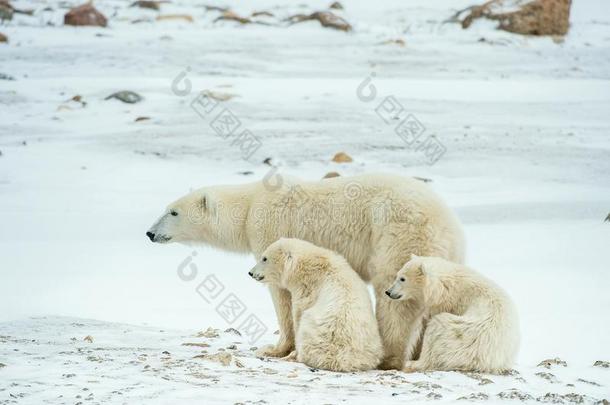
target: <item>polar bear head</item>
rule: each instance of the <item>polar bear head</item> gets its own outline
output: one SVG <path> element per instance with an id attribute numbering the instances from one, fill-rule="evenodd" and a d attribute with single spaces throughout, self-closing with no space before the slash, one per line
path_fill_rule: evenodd
<path id="1" fill-rule="evenodd" d="M 439 269 L 441 259 L 430 257 L 423 257 L 412 255 L 411 259 L 398 271 L 394 284 L 385 292 L 391 299 L 398 300 L 413 300 L 423 302 L 428 305 L 437 305 L 446 290 Z"/>
<path id="2" fill-rule="evenodd" d="M 256 280 L 264 283 L 282 285 L 286 282 L 286 276 L 294 262 L 293 250 L 296 239 L 281 238 L 267 247 L 257 264 L 252 268 L 248 274 Z"/>
<path id="3" fill-rule="evenodd" d="M 330 264 L 331 256 L 328 251 L 304 240 L 289 238 L 281 238 L 270 245 L 263 253 L 257 264 L 252 268 L 248 274 L 256 280 L 265 283 L 280 285 L 284 288 L 289 288 L 293 286 L 307 284 L 311 285 L 317 279 L 319 280 L 323 272 L 331 267 Z"/>
<path id="4" fill-rule="evenodd" d="M 160 217 L 145 234 L 152 242 L 159 243 L 181 242 L 185 243 L 192 242 L 203 243 L 223 249 L 243 252 L 249 250 L 244 229 L 249 207 L 248 200 L 243 198 L 243 188 L 236 186 L 216 186 L 198 189 L 171 203 Z"/>

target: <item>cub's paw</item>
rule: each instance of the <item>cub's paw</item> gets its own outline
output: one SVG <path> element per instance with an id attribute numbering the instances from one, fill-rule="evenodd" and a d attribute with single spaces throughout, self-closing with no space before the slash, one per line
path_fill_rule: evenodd
<path id="1" fill-rule="evenodd" d="M 283 357 L 288 355 L 291 351 L 291 349 L 287 349 L 282 347 L 278 347 L 274 345 L 268 345 L 261 348 L 256 351 L 256 355 L 260 357 Z"/>
<path id="2" fill-rule="evenodd" d="M 297 353 L 296 351 L 292 351 L 289 355 L 286 356 L 281 358 L 281 360 L 293 362 L 297 361 Z"/>
<path id="3" fill-rule="evenodd" d="M 403 372 L 408 373 L 413 373 L 421 371 L 421 367 L 417 361 L 406 361 L 402 369 Z"/>

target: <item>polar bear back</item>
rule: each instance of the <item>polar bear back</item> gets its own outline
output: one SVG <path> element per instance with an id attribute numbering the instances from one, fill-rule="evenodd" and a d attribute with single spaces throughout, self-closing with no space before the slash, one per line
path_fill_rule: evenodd
<path id="1" fill-rule="evenodd" d="M 433 254 L 445 257 L 456 262 L 463 262 L 465 243 L 461 226 L 453 213 L 435 193 L 423 182 L 407 177 L 384 174 L 368 174 L 351 177 L 340 177 L 311 182 L 286 179 L 278 189 L 270 188 L 263 181 L 254 185 L 247 226 L 247 230 L 252 250 L 261 252 L 271 243 L 281 237 L 298 238 L 342 254 L 363 280 L 369 281 L 374 275 L 369 273 L 369 260 L 379 251 L 395 249 L 407 253 Z M 389 246 L 385 240 L 390 233 L 400 239 L 392 243 L 399 246 Z"/>

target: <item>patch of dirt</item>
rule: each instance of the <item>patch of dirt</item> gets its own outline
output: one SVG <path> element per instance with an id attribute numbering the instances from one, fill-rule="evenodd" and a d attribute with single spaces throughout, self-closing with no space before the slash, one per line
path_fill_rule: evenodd
<path id="1" fill-rule="evenodd" d="M 516 389 L 508 389 L 510 390 L 503 391 L 497 394 L 497 395 L 500 399 L 507 400 L 511 400 L 530 401 L 534 399 L 532 395 L 529 394 Z"/>
<path id="2" fill-rule="evenodd" d="M 457 398 L 457 400 L 480 401 L 486 401 L 489 399 L 489 395 L 485 393 L 481 392 L 477 392 L 479 393 L 471 393 L 470 395 Z"/>
<path id="3" fill-rule="evenodd" d="M 567 367 L 567 362 L 564 361 L 559 358 L 554 358 L 552 359 L 547 359 L 540 362 L 537 366 L 538 367 L 543 367 L 549 369 L 553 366 L 560 366 Z"/>
<path id="4" fill-rule="evenodd" d="M 315 20 L 319 21 L 323 27 L 330 28 L 343 31 L 348 32 L 352 30 L 352 26 L 344 19 L 329 11 L 318 11 L 308 15 L 304 14 L 293 15 L 286 20 L 291 24 L 302 23 L 300 22 Z"/>
<path id="5" fill-rule="evenodd" d="M 535 375 L 548 381 L 551 383 L 557 383 L 561 382 L 556 378 L 556 376 L 551 373 L 543 372 L 536 372 Z"/>

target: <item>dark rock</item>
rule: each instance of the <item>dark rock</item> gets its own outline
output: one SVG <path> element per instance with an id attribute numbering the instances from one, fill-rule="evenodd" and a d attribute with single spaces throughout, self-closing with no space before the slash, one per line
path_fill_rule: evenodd
<path id="1" fill-rule="evenodd" d="M 328 7 L 332 9 L 336 9 L 340 10 L 344 9 L 343 5 L 340 2 L 336 1 L 335 1 Z"/>
<path id="2" fill-rule="evenodd" d="M 140 1 L 136 1 L 129 6 L 132 7 L 137 7 L 155 10 L 160 10 L 160 1 L 142 0 L 138 0 Z"/>
<path id="3" fill-rule="evenodd" d="M 337 177 L 340 177 L 340 174 L 337 172 L 336 172 L 332 171 L 334 172 L 329 172 L 322 178 L 325 179 Z"/>
<path id="4" fill-rule="evenodd" d="M 207 10 L 205 11 L 213 11 L 224 12 L 230 10 L 226 7 L 222 7 L 210 5 L 206 5 L 203 7 Z"/>
<path id="5" fill-rule="evenodd" d="M 94 7 L 91 3 L 86 3 L 70 10 L 64 17 L 64 25 L 81 26 L 92 26 L 107 27 L 107 18 L 96 9 Z"/>
<path id="6" fill-rule="evenodd" d="M 0 0 L 0 21 L 9 20 L 11 20 L 13 16 L 14 12 L 13 8 L 12 7 L 8 2 L 9 1 Z"/>
<path id="7" fill-rule="evenodd" d="M 610 362 L 606 361 L 598 361 L 600 360 L 596 361 L 595 362 L 593 366 L 598 367 L 606 368 L 610 368 Z M 610 217 L 610 214 L 609 215 Z"/>
<path id="8" fill-rule="evenodd" d="M 242 336 L 241 332 L 234 328 L 229 328 L 224 331 L 226 333 L 231 333 L 235 334 L 239 336 Z"/>
<path id="9" fill-rule="evenodd" d="M 120 91 L 115 93 L 114 93 L 105 98 L 105 100 L 113 99 L 111 98 L 117 99 L 125 103 L 132 104 L 140 102 L 143 98 L 138 94 L 132 91 Z"/>
<path id="10" fill-rule="evenodd" d="M 138 117 L 133 121 L 137 122 L 149 120 L 152 118 L 145 116 L 141 116 L 139 117 Z"/>
<path id="11" fill-rule="evenodd" d="M 16 79 L 14 77 L 7 74 L 1 73 L 0 74 L 0 80 L 4 80 L 13 81 Z"/>
<path id="12" fill-rule="evenodd" d="M 1 33 L 0 34 L 0 43 L 7 43 L 8 41 L 8 37 L 5 35 Z"/>

